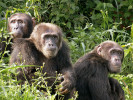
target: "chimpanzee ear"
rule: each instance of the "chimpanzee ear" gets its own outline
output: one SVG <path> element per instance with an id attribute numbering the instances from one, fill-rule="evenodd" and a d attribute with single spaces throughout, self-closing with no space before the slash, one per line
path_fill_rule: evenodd
<path id="1" fill-rule="evenodd" d="M 32 17 L 33 28 L 36 24 L 36 21 L 34 17 Z"/>
<path id="2" fill-rule="evenodd" d="M 102 46 L 98 45 L 97 50 L 98 55 L 101 55 L 101 47 Z"/>

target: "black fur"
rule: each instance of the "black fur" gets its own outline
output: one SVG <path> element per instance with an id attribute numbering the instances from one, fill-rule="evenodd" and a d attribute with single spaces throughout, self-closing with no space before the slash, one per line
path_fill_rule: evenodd
<path id="1" fill-rule="evenodd" d="M 89 53 L 91 54 L 88 54 L 79 59 L 74 66 L 76 75 L 77 75 L 76 88 L 77 92 L 78 90 L 79 96 L 77 100 L 111 100 L 110 96 L 111 92 L 109 81 L 107 76 L 108 74 L 108 70 L 107 68 L 108 64 L 106 60 L 94 53 Z"/>
<path id="2" fill-rule="evenodd" d="M 76 84 L 76 89 L 78 92 L 79 96 L 77 100 L 123 100 L 125 99 L 120 99 L 122 94 L 123 98 L 124 98 L 124 94 L 122 89 L 120 85 L 115 79 L 109 78 L 108 79 L 108 74 L 110 71 L 110 66 L 109 61 L 104 58 L 97 53 L 97 50 L 99 46 L 96 46 L 94 50 L 80 58 L 79 59 L 75 64 L 74 67 L 75 73 L 77 77 Z M 109 47 L 110 48 L 114 46 L 116 46 L 118 47 L 116 43 L 109 41 L 111 42 L 106 41 L 108 42 L 105 42 L 104 47 L 103 45 L 104 49 L 105 49 Z M 108 51 L 104 50 L 107 51 L 103 53 L 107 56 L 109 56 L 110 55 L 106 55 L 108 53 L 106 53 Z"/>
<path id="3" fill-rule="evenodd" d="M 125 100 L 124 92 L 122 88 L 117 80 L 110 77 L 109 80 L 109 82 L 111 86 L 111 90 L 113 98 L 113 100 Z"/>
<path id="4" fill-rule="evenodd" d="M 58 48 L 59 50 L 56 56 L 50 59 L 46 58 L 44 54 L 38 50 L 40 45 L 45 45 L 41 43 L 39 36 L 45 32 L 45 29 L 44 32 L 40 33 L 32 33 L 36 35 L 35 38 L 37 39 L 26 38 L 16 39 L 14 44 L 13 45 L 13 51 L 11 55 L 10 64 L 17 63 L 15 64 L 19 65 L 23 63 L 23 65 L 36 65 L 33 67 L 26 67 L 23 69 L 24 71 L 24 75 L 22 69 L 20 67 L 18 70 L 19 73 L 17 77 L 19 81 L 20 80 L 21 80 L 21 84 L 24 84 L 25 80 L 28 80 L 30 84 L 31 82 L 32 84 L 32 79 L 35 75 L 33 74 L 35 73 L 37 68 L 40 68 L 40 66 L 44 66 L 43 67 L 42 73 L 44 74 L 46 71 L 46 76 L 44 77 L 56 77 L 56 72 L 59 73 L 61 73 L 64 77 L 63 83 L 63 87 L 69 90 L 70 94 L 75 84 L 75 78 L 72 66 L 70 59 L 69 49 L 65 42 L 61 38 L 63 37 L 58 37 L 62 40 L 61 43 L 62 41 L 61 45 L 62 44 L 61 48 Z M 55 79 L 51 78 L 47 79 L 48 82 L 48 86 L 50 86 L 54 83 Z M 45 24 L 41 26 L 41 24 L 37 26 L 40 28 L 36 28 L 39 30 L 42 30 L 46 28 Z M 65 99 L 68 99 L 70 96 L 69 92 L 66 97 L 66 95 L 65 94 Z M 52 92 L 53 94 L 54 92 L 54 88 Z M 61 33 L 57 33 L 58 35 Z M 38 47 L 38 48 L 36 47 L 37 45 Z M 36 29 L 34 30 L 36 31 Z M 26 75 L 26 79 L 25 77 Z M 55 87 L 54 85 L 53 87 Z"/>
<path id="5" fill-rule="evenodd" d="M 30 33 L 31 34 L 33 30 L 33 26 L 32 17 L 27 14 L 23 13 L 16 13 L 12 15 L 9 19 L 9 20 L 15 16 L 19 16 L 19 15 L 23 16 L 23 20 L 27 21 L 28 25 L 27 26 L 27 32 L 25 33 L 23 33 L 23 37 L 21 38 L 26 38 L 30 37 Z M 3 37 L 1 38 L 0 39 L 0 48 L 1 56 L 4 52 L 6 48 L 6 52 L 8 49 L 9 53 L 10 54 L 12 50 L 11 48 L 11 44 L 6 44 L 7 40 L 8 42 L 10 38 L 12 40 L 10 42 L 13 42 L 14 38 L 12 39 L 9 37 L 7 39 Z M 8 31 L 11 32 L 11 30 L 9 30 L 10 28 L 10 24 L 9 26 L 10 22 L 8 22 L 8 27 Z M 5 53 L 4 57 L 8 57 L 7 53 L 6 55 Z"/>

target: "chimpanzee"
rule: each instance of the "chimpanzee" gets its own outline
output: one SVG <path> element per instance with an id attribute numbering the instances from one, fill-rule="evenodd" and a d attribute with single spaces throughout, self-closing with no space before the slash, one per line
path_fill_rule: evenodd
<path id="1" fill-rule="evenodd" d="M 8 20 L 8 30 L 11 34 L 13 38 L 14 39 L 10 41 L 12 41 L 17 38 L 28 38 L 32 32 L 33 30 L 34 25 L 35 27 L 35 19 L 28 15 L 29 14 L 21 13 L 16 13 L 12 15 L 11 15 L 9 19 Z M 5 39 L 3 36 L 1 39 L 0 48 L 0 52 L 2 52 L 2 54 L 5 50 L 6 45 L 6 41 L 10 40 L 10 38 Z M 8 44 L 6 50 L 12 51 L 11 50 L 11 44 Z M 5 55 L 6 58 L 8 55 Z"/>
<path id="2" fill-rule="evenodd" d="M 30 37 L 31 38 L 26 38 L 16 39 L 14 44 L 13 45 L 13 51 L 11 55 L 10 64 L 16 63 L 18 65 L 22 64 L 25 65 L 37 65 L 34 67 L 29 67 L 23 68 L 23 71 L 20 67 L 18 70 L 18 80 L 21 80 L 21 84 L 23 84 L 27 79 L 30 83 L 31 82 L 34 75 L 34 72 L 36 72 L 36 68 L 39 66 L 44 66 L 42 72 L 43 73 L 47 72 L 46 73 L 46 77 L 56 77 L 56 73 L 54 72 L 61 73 L 63 76 L 63 80 L 61 83 L 62 87 L 59 89 L 62 94 L 65 94 L 71 91 L 75 85 L 75 80 L 74 73 L 72 67 L 71 61 L 70 60 L 69 49 L 65 42 L 62 38 L 62 32 L 61 28 L 54 24 L 48 23 L 41 23 L 37 25 L 36 25 Z M 48 86 L 54 83 L 54 81 L 52 78 L 48 78 L 50 79 L 47 79 L 48 83 Z M 26 79 L 25 77 L 26 75 Z"/>
<path id="3" fill-rule="evenodd" d="M 29 14 L 21 13 L 16 13 L 12 15 L 11 16 L 8 20 L 8 31 L 12 33 L 13 38 L 26 38 L 30 37 L 31 32 L 32 34 L 33 28 L 35 25 L 35 19 L 28 15 Z"/>
<path id="4" fill-rule="evenodd" d="M 122 60 L 123 62 L 124 52 L 123 50 L 116 42 L 112 41 L 106 41 L 97 46 L 92 51 L 80 58 L 79 59 L 74 65 L 74 69 L 77 77 L 76 84 L 76 90 L 78 91 L 79 95 L 78 100 L 119 100 L 117 99 L 112 99 L 116 97 L 114 96 L 112 96 L 111 89 L 113 87 L 117 87 L 114 82 L 114 86 L 109 84 L 111 83 L 112 85 L 112 81 L 108 78 L 108 74 L 111 73 L 116 73 L 120 72 L 121 68 Z"/>

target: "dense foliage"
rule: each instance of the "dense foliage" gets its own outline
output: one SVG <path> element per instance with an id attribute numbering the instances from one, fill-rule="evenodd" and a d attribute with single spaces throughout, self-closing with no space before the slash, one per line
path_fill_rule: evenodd
<path id="1" fill-rule="evenodd" d="M 133 100 L 133 43 L 133 0 L 0 0 L 0 37 L 5 37 L 5 38 L 9 37 L 7 29 L 7 21 L 9 16 L 14 13 L 19 12 L 23 12 L 28 14 L 36 18 L 37 23 L 42 22 L 49 22 L 54 23 L 58 25 L 63 29 L 64 33 L 64 37 L 68 43 L 71 50 L 72 63 L 74 63 L 78 58 L 94 48 L 98 44 L 106 40 L 112 40 L 117 42 L 123 47 L 125 52 L 125 56 L 122 68 L 122 73 L 115 75 L 109 75 L 119 80 L 120 83 L 125 92 L 126 100 Z M 21 91 L 21 87 L 17 83 L 16 79 L 11 78 L 13 72 L 15 75 L 15 69 L 19 67 L 26 67 L 24 66 L 16 66 L 10 67 L 8 64 L 9 58 L 3 57 L 5 55 L 0 55 L 1 59 L 0 60 L 0 100 L 6 100 L 10 98 L 17 100 L 25 100 L 42 99 L 46 99 L 53 100 L 55 96 L 50 94 L 50 90 L 47 86 L 47 93 L 48 97 L 45 97 L 42 92 L 37 90 L 34 83 L 31 87 L 28 84 L 28 83 L 23 86 L 23 88 L 25 91 L 22 95 Z M 7 50 L 5 50 L 5 54 L 9 54 Z M 9 41 L 5 41 L 7 44 L 10 43 L 10 39 Z"/>

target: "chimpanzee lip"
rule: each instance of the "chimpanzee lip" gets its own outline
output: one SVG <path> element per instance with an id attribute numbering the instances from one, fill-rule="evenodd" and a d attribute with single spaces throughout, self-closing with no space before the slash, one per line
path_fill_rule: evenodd
<path id="1" fill-rule="evenodd" d="M 51 48 L 46 50 L 49 52 L 50 51 L 52 51 L 52 52 L 56 50 L 56 48 Z"/>

